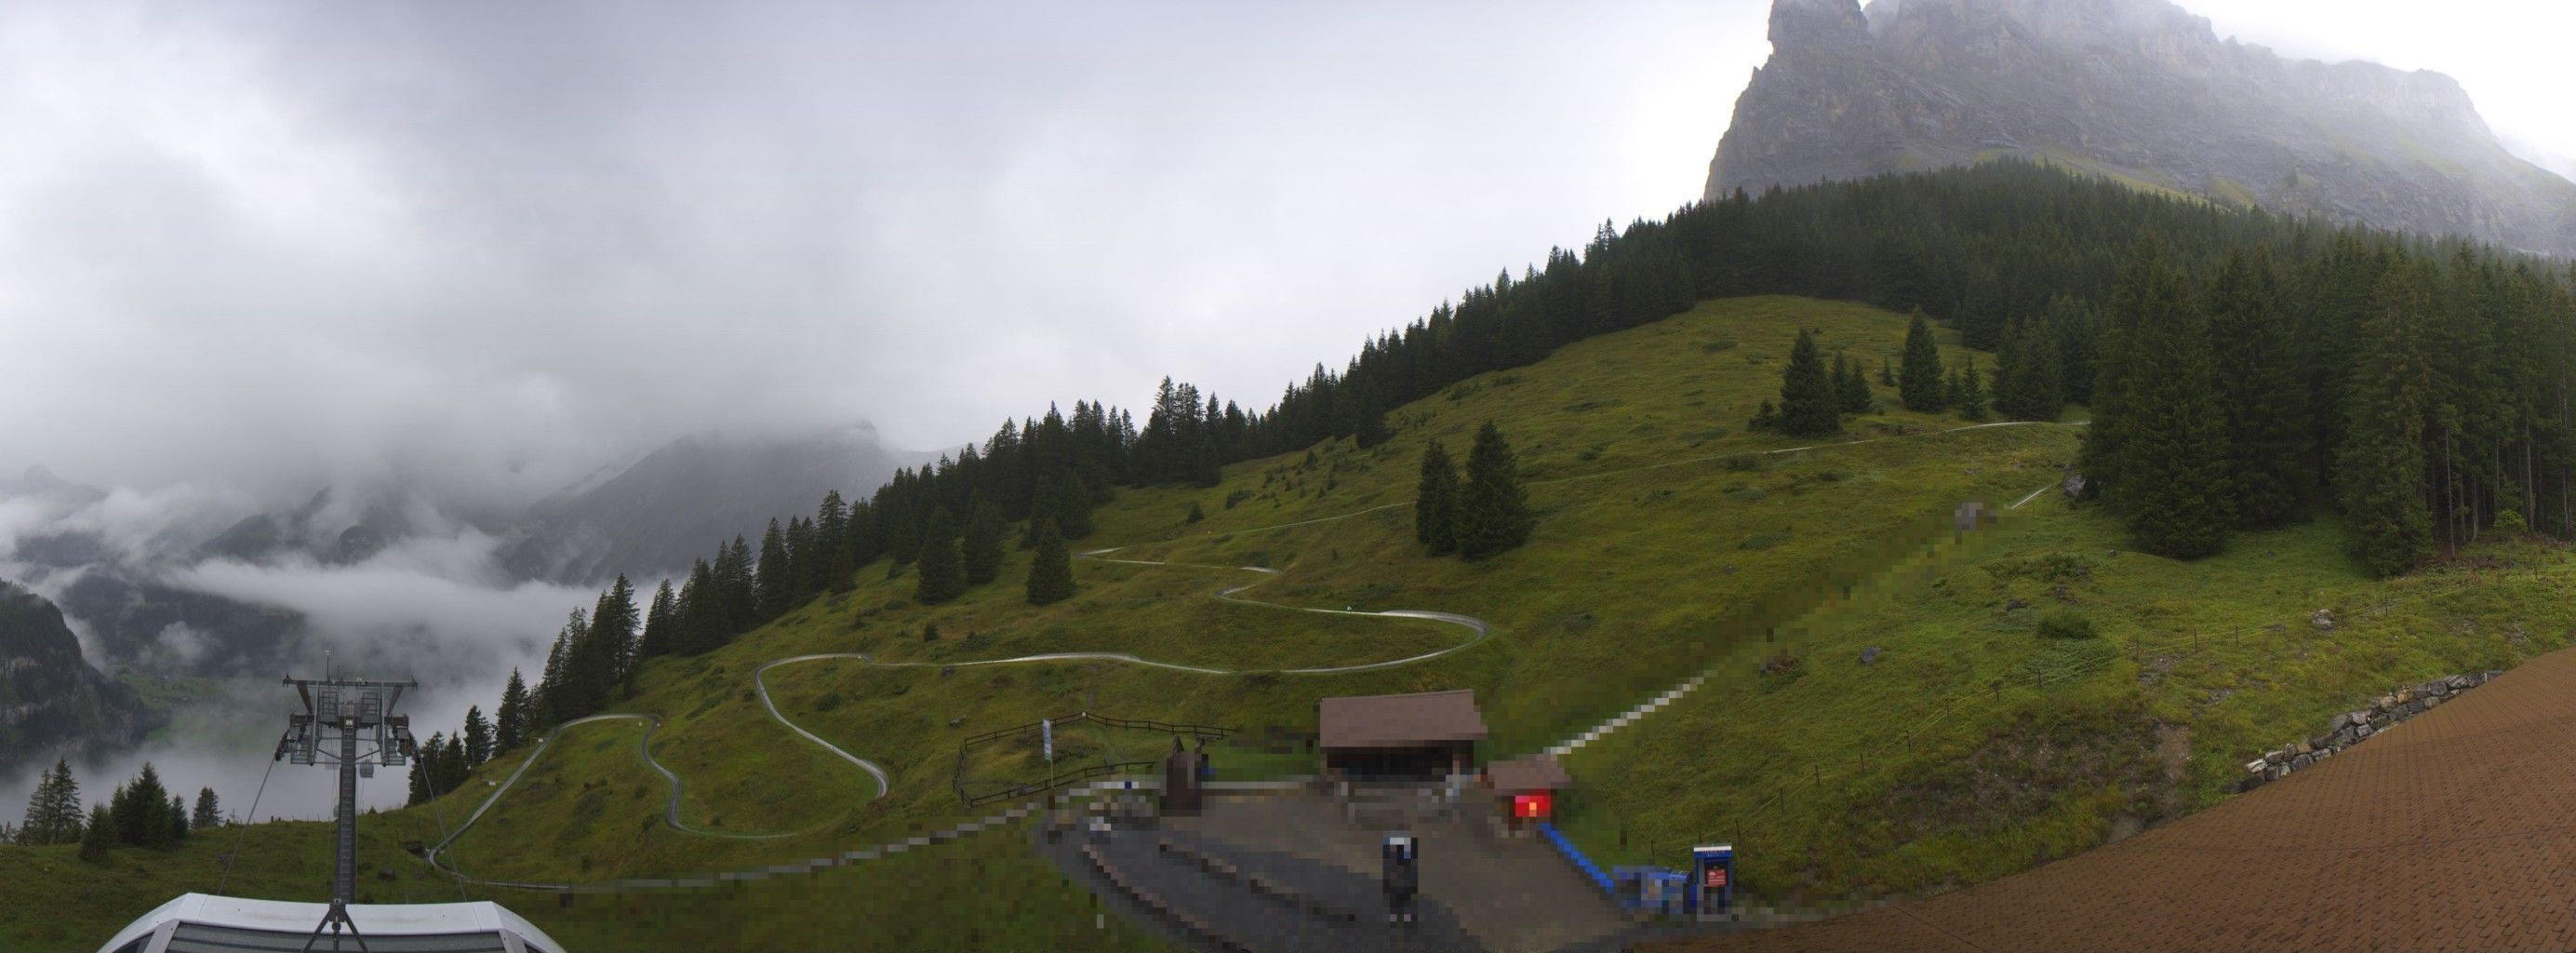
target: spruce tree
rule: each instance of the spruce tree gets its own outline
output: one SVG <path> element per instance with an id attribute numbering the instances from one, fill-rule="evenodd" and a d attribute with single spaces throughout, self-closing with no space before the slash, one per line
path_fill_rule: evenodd
<path id="1" fill-rule="evenodd" d="M 1355 445 L 1360 449 L 1371 449 L 1385 442 L 1390 437 L 1384 422 L 1384 410 L 1380 402 L 1378 388 L 1363 378 L 1356 386 L 1359 391 L 1353 434 Z"/>
<path id="2" fill-rule="evenodd" d="M 1747 422 L 1747 427 L 1752 430 L 1776 432 L 1781 430 L 1781 418 L 1773 403 L 1767 399 L 1761 402 L 1757 411 Z"/>
<path id="3" fill-rule="evenodd" d="M 1055 514 L 1059 531 L 1068 541 L 1088 538 L 1093 530 L 1091 496 L 1081 479 L 1068 472 L 1058 484 L 1061 495 Z M 1199 484 L 1212 487 L 1217 481 L 1211 476 Z"/>
<path id="4" fill-rule="evenodd" d="M 759 620 L 766 621 L 784 614 L 795 600 L 795 588 L 797 581 L 779 520 L 772 516 L 762 537 L 755 577 Z"/>
<path id="5" fill-rule="evenodd" d="M 1987 399 L 1980 373 L 1974 359 L 1962 360 L 1959 392 L 1954 402 L 1960 418 L 1972 422 L 1983 422 L 1989 418 Z"/>
<path id="6" fill-rule="evenodd" d="M 1459 506 L 1458 474 L 1443 445 L 1437 439 L 1427 442 L 1422 458 L 1415 510 L 1417 541 L 1423 545 L 1428 556 L 1440 556 L 1455 552 L 1458 546 L 1457 529 Z"/>
<path id="7" fill-rule="evenodd" d="M 889 578 L 901 567 L 912 564 L 918 557 L 921 541 L 921 523 L 909 506 L 897 506 L 889 513 L 887 529 L 887 551 L 892 556 Z"/>
<path id="8" fill-rule="evenodd" d="M 445 751 L 447 742 L 443 733 L 433 732 L 429 739 L 420 743 L 418 761 L 413 770 L 414 775 L 419 779 L 422 803 L 446 794 L 447 789 L 444 784 Z"/>
<path id="9" fill-rule="evenodd" d="M 2205 316 L 2188 295 L 2181 272 L 2163 263 L 2161 247 L 2151 238 L 2142 242 L 2139 257 L 2114 304 L 2113 318 L 2121 344 L 2107 385 L 2116 390 L 2117 473 L 2104 492 L 2120 511 L 2142 550 L 2174 558 L 2195 558 L 2219 551 L 2234 520 L 2226 411 Z"/>
<path id="10" fill-rule="evenodd" d="M 646 612 L 645 619 L 638 641 L 635 665 L 630 667 L 630 671 L 640 667 L 643 659 L 659 655 L 670 654 L 677 650 L 677 608 L 676 595 L 668 578 L 661 580 Z"/>
<path id="11" fill-rule="evenodd" d="M 1783 432 L 1793 436 L 1816 436 L 1833 434 L 1841 430 L 1839 400 L 1812 334 L 1800 330 L 1784 372 L 1780 412 Z M 1471 451 L 1470 480 L 1473 476 L 1473 457 Z M 1462 531 L 1462 548 L 1469 545 Z M 1484 443 L 1480 433 L 1479 447 Z"/>
<path id="12" fill-rule="evenodd" d="M 813 525 L 819 554 L 814 569 L 816 576 L 808 585 L 816 591 L 844 592 L 854 587 L 849 511 L 838 489 L 828 491 L 819 508 Z"/>
<path id="13" fill-rule="evenodd" d="M 528 695 L 520 672 L 514 666 L 506 683 L 497 712 L 494 752 L 510 751 L 528 739 L 531 725 Z"/>
<path id="14" fill-rule="evenodd" d="M 463 723 L 464 759 L 469 770 L 480 766 L 489 759 L 492 749 L 492 739 L 490 729 L 478 706 L 470 706 Z"/>
<path id="15" fill-rule="evenodd" d="M 1021 535 L 1018 548 L 1029 550 L 1035 547 L 1037 538 L 1036 527 L 1039 522 L 1057 522 L 1060 528 L 1059 514 L 1066 494 L 1059 482 L 1070 477 L 1063 474 L 1051 473 L 1038 478 L 1033 485 L 1031 506 L 1026 529 Z"/>
<path id="16" fill-rule="evenodd" d="M 980 585 L 994 581 L 1000 572 L 1005 554 L 1004 538 L 1005 530 L 1003 517 L 997 506 L 977 495 L 971 506 L 972 514 L 967 524 L 961 544 L 961 554 L 966 582 L 971 585 Z"/>
<path id="17" fill-rule="evenodd" d="M 174 794 L 169 801 L 165 815 L 168 822 L 167 838 L 164 842 L 164 846 L 173 846 L 185 840 L 188 834 L 188 809 L 183 796 Z"/>
<path id="18" fill-rule="evenodd" d="M 935 506 L 923 534 L 918 560 L 919 569 L 915 597 L 922 605 L 937 605 L 952 601 L 963 594 L 966 584 L 955 519 L 944 505 Z"/>
<path id="19" fill-rule="evenodd" d="M 202 787 L 197 798 L 191 820 L 191 826 L 198 830 L 210 830 L 224 824 L 217 797 L 211 786 Z"/>
<path id="20" fill-rule="evenodd" d="M 1939 352 L 1926 316 L 1918 309 L 1912 315 L 1906 337 L 1898 383 L 1900 399 L 1907 409 L 1925 413 L 1938 413 L 1946 407 L 1946 382 Z"/>
<path id="21" fill-rule="evenodd" d="M 1054 522 L 1041 519 L 1033 528 L 1035 552 L 1026 581 L 1026 596 L 1029 603 L 1035 605 L 1047 605 L 1069 598 L 1075 593 L 1075 584 L 1071 572 L 1069 547 Z"/>
<path id="22" fill-rule="evenodd" d="M 680 589 L 675 602 L 677 650 L 691 655 L 700 654 L 722 646 L 728 635 L 722 628 L 721 603 L 711 564 L 698 558 Z M 550 727 L 550 722 L 531 722 L 534 727 Z M 541 705 L 530 711 L 542 712 Z"/>
<path id="23" fill-rule="evenodd" d="M 754 564 L 750 547 L 744 537 L 737 535 L 715 566 L 718 594 L 722 599 L 726 624 L 723 635 L 728 641 L 734 636 L 749 631 L 759 624 L 757 586 L 753 571 Z"/>
<path id="24" fill-rule="evenodd" d="M 1878 383 L 1882 386 L 1894 388 L 1898 386 L 1898 381 L 1892 363 L 1887 358 L 1882 358 L 1882 363 L 1878 373 Z"/>
<path id="25" fill-rule="evenodd" d="M 1835 361 L 1835 383 L 1840 413 L 1858 414 L 1871 412 L 1874 402 L 1866 374 L 1858 361 L 1849 360 L 1843 355 L 1837 354 Z"/>
<path id="26" fill-rule="evenodd" d="M 2431 517 L 2423 484 L 2429 467 L 2425 447 L 2426 420 L 2432 408 L 2432 374 L 2422 324 L 2433 309 L 2428 280 L 2415 266 L 2402 265 L 2388 269 L 2376 283 L 2357 350 L 2361 364 L 2352 380 L 2352 403 L 2336 468 L 2336 492 L 2353 533 L 2353 556 L 2378 576 L 2394 576 L 2412 568 L 2431 552 Z"/>
<path id="27" fill-rule="evenodd" d="M 634 589 L 622 572 L 598 600 L 590 617 L 589 639 L 591 643 L 585 676 L 590 684 L 586 687 L 595 708 L 606 705 L 614 687 L 624 681 L 628 668 L 635 663 L 639 614 L 634 601 Z"/>
<path id="28" fill-rule="evenodd" d="M 2022 421 L 2055 421 L 2061 416 L 2063 403 L 2059 368 L 2060 348 L 2048 322 L 2041 320 L 2017 320 L 2007 329 L 2002 348 L 1998 354 L 1992 387 L 1993 410 L 2004 419 Z"/>
<path id="29" fill-rule="evenodd" d="M 799 516 L 791 518 L 787 524 L 784 537 L 788 568 L 785 584 L 789 594 L 788 608 L 801 604 L 820 587 L 814 585 L 821 578 L 817 570 L 820 554 L 814 527 L 808 519 Z"/>
<path id="30" fill-rule="evenodd" d="M 2267 251 L 2251 259 L 2235 253 L 2208 291 L 2211 337 L 2218 350 L 2219 380 L 2226 394 L 2230 459 L 2239 524 L 2251 529 L 2291 523 L 2302 514 L 2312 486 L 2308 385 L 2301 372 L 2276 270 Z"/>
<path id="31" fill-rule="evenodd" d="M 112 797 L 110 809 L 121 841 L 130 845 L 158 848 L 170 845 L 171 822 L 169 794 L 162 783 L 155 767 L 147 760 L 136 777 Z"/>
<path id="32" fill-rule="evenodd" d="M 1469 559 L 1481 559 L 1524 544 L 1534 524 L 1519 483 L 1516 460 L 1500 429 L 1489 420 L 1480 428 L 1465 467 L 1465 482 L 1460 490 L 1456 533 L 1459 552 Z M 1807 349 L 1811 360 L 1815 360 L 1811 342 Z"/>
<path id="33" fill-rule="evenodd" d="M 78 855 L 83 861 L 95 863 L 104 861 L 111 849 L 121 838 L 109 807 L 105 805 L 94 805 L 91 809 L 81 840 Z"/>
<path id="34" fill-rule="evenodd" d="M 837 590 L 844 591 L 856 587 L 855 571 L 873 561 L 882 554 L 877 511 L 873 504 L 865 501 L 851 505 L 848 521 L 847 553 L 853 576 L 840 581 Z"/>
<path id="35" fill-rule="evenodd" d="M 78 839 L 83 822 L 77 784 L 65 760 L 58 758 L 57 764 L 43 774 L 30 799 L 23 825 L 17 835 L 18 843 L 36 845 L 68 843 Z"/>

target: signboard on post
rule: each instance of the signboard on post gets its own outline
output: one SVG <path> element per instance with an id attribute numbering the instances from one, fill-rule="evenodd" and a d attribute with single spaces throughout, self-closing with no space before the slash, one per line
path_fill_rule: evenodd
<path id="1" fill-rule="evenodd" d="M 1692 851 L 1693 875 L 1690 882 L 1689 906 L 1697 916 L 1706 919 L 1731 911 L 1733 880 L 1732 872 L 1733 852 L 1731 844 L 1695 846 Z"/>
<path id="2" fill-rule="evenodd" d="M 1052 737 L 1051 720 L 1042 718 L 1041 725 L 1042 745 L 1045 759 L 1051 763 L 1053 758 L 1052 753 Z"/>

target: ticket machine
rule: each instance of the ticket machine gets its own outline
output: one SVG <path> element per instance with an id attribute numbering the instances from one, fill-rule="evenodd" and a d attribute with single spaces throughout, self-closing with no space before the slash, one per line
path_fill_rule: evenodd
<path id="1" fill-rule="evenodd" d="M 1733 869 L 1733 851 L 1731 843 L 1694 847 L 1692 851 L 1692 866 L 1689 895 L 1691 913 L 1703 919 L 1722 916 L 1732 911 Z"/>

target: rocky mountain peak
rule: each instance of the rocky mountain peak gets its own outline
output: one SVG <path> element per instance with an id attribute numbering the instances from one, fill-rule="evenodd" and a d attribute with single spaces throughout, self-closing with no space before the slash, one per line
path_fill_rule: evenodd
<path id="1" fill-rule="evenodd" d="M 2439 72 L 2287 59 L 2264 47 L 2220 38 L 2207 20 L 2165 0 L 1872 0 L 1775 0 L 1769 21 L 1773 52 L 1743 92 L 1711 168 L 1707 196 L 2019 157 L 2241 205 L 2426 234 L 2461 234 L 2544 255 L 2576 255 L 2576 185 L 2506 152 L 2457 82 Z"/>

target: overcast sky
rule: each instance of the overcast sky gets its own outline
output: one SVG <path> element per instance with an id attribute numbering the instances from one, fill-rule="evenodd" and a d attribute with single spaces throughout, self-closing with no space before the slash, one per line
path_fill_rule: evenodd
<path id="1" fill-rule="evenodd" d="M 1051 401 L 1095 396 L 1134 406 L 1166 372 L 1250 404 L 1469 284 L 1584 239 L 1601 219 L 1660 215 L 1695 196 L 1737 91 L 1768 50 L 1760 0 L 1635 3 L 537 4 L 131 3 L 83 1 L 0 4 L 0 468 L 41 461 L 77 481 L 137 486 L 218 480 L 302 494 L 318 480 L 389 475 L 504 496 L 549 490 L 630 449 L 705 428 L 804 428 L 868 418 L 900 446 L 952 445 Z M 2571 14 L 2521 3 L 2268 0 L 2192 6 L 2230 32 L 2298 54 L 2369 58 L 2457 75 L 2508 140 L 2562 169 L 2576 148 L 2563 97 Z"/>

